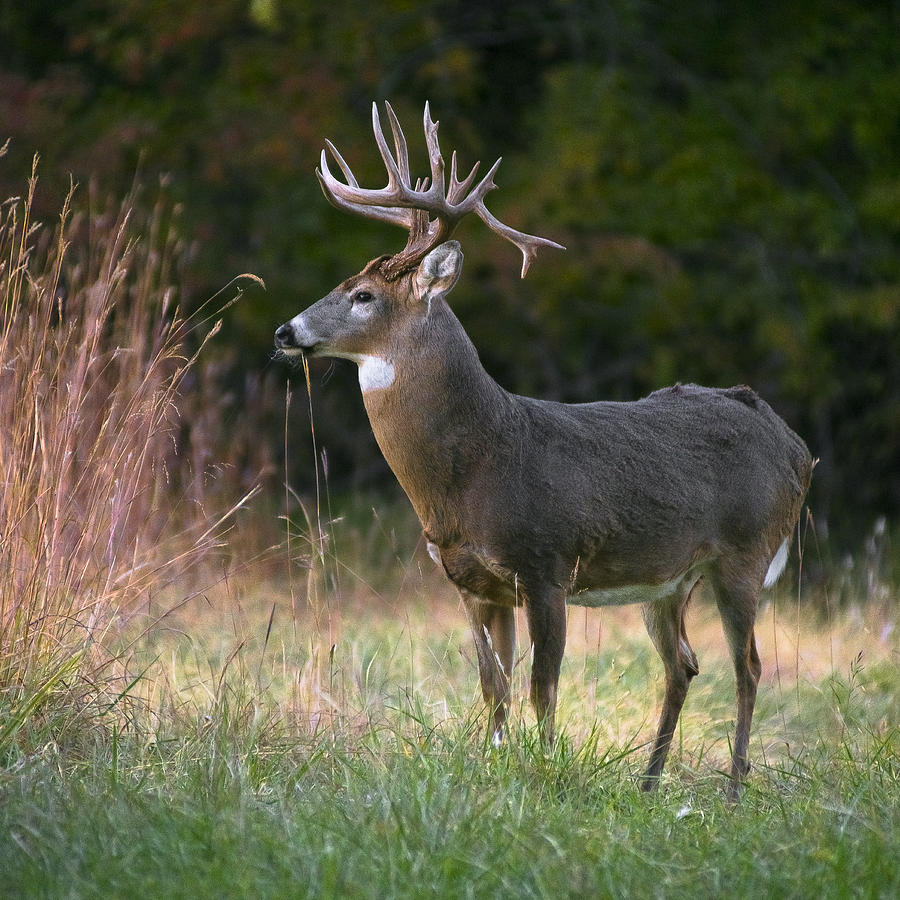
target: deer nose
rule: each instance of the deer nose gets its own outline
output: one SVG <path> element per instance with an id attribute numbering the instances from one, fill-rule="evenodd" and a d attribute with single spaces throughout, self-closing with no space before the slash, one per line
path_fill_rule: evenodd
<path id="1" fill-rule="evenodd" d="M 289 323 L 280 325 L 275 332 L 274 338 L 277 346 L 282 348 L 287 347 L 293 347 L 297 346 L 295 338 L 294 330 Z"/>

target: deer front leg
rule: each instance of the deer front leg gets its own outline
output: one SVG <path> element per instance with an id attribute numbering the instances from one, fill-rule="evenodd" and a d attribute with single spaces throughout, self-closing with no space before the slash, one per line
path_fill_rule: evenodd
<path id="1" fill-rule="evenodd" d="M 510 697 L 510 681 L 514 657 L 515 635 L 514 608 L 485 602 L 463 589 L 459 589 L 472 630 L 477 656 L 482 693 L 490 715 L 490 730 L 492 742 L 497 745 L 502 738 Z"/>
<path id="2" fill-rule="evenodd" d="M 529 592 L 526 598 L 526 610 L 533 651 L 530 698 L 536 713 L 542 742 L 548 747 L 552 745 L 554 739 L 555 719 L 559 674 L 566 641 L 566 617 L 565 592 L 561 589 L 552 589 L 533 593 Z"/>

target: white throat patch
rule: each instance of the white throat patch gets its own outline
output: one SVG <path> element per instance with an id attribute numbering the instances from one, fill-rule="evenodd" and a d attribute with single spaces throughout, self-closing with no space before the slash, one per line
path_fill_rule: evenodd
<path id="1" fill-rule="evenodd" d="M 373 390 L 381 390 L 391 387 L 395 379 L 395 371 L 393 363 L 381 357 L 373 356 L 362 356 L 357 359 L 359 366 L 359 379 L 360 387 L 363 393 Z"/>

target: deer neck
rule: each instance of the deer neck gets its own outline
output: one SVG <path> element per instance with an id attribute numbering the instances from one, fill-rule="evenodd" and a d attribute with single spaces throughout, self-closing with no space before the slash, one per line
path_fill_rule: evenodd
<path id="1" fill-rule="evenodd" d="M 441 299 L 433 302 L 427 314 L 416 320 L 401 349 L 384 359 L 363 362 L 360 369 L 364 403 L 376 439 L 384 456 L 410 500 L 428 536 L 438 544 L 458 537 L 461 524 L 457 515 L 458 503 L 482 473 L 506 435 L 512 408 L 511 397 L 485 372 L 474 346 L 448 305 Z"/>

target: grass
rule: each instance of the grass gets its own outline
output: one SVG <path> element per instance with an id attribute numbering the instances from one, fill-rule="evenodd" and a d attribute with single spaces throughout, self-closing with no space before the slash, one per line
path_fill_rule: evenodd
<path id="1" fill-rule="evenodd" d="M 176 437 L 182 386 L 203 347 L 219 329 L 205 307 L 190 318 L 180 313 L 175 287 L 181 250 L 174 213 L 157 205 L 139 224 L 133 195 L 121 205 L 90 216 L 73 213 L 74 185 L 53 230 L 31 220 L 37 178 L 34 172 L 24 195 L 0 203 L 0 643 L 0 761 L 49 736 L 75 735 L 80 727 L 106 715 L 127 695 L 133 675 L 121 662 L 121 637 L 128 622 L 149 596 L 175 581 L 183 584 L 194 566 L 223 549 L 229 516 L 254 492 L 217 511 L 205 486 L 207 472 L 192 472 L 180 456 Z"/>
<path id="2" fill-rule="evenodd" d="M 192 349 L 206 341 L 210 323 L 181 316 L 169 289 L 179 260 L 175 230 L 159 210 L 138 228 L 127 204 L 103 221 L 70 222 L 68 204 L 54 235 L 31 227 L 28 197 L 4 203 L 0 243 L 0 490 L 0 895 L 14 897 L 344 897 L 897 896 L 900 892 L 900 673 L 895 588 L 882 583 L 855 606 L 824 619 L 784 581 L 762 614 L 757 634 L 765 670 L 752 735 L 753 769 L 742 801 L 729 806 L 722 796 L 734 715 L 733 678 L 712 604 L 700 599 L 687 624 L 700 662 L 660 790 L 648 797 L 636 789 L 662 695 L 660 667 L 635 609 L 571 610 L 559 706 L 560 737 L 551 752 L 540 748 L 527 698 L 528 648 L 521 614 L 511 735 L 499 749 L 488 743 L 472 648 L 458 601 L 425 552 L 410 512 L 327 499 L 307 513 L 288 496 L 291 534 L 277 553 L 282 573 L 241 556 L 242 541 L 224 529 L 235 506 L 184 466 L 188 454 L 176 437 L 186 372 L 196 372 L 191 394 L 215 396 Z M 239 564 L 221 577 L 221 550 Z M 72 234 L 90 236 L 84 251 L 68 245 Z"/>
<path id="3" fill-rule="evenodd" d="M 724 656 L 707 646 L 663 786 L 653 797 L 636 790 L 661 690 L 658 667 L 630 612 L 572 617 L 561 704 L 562 738 L 548 755 L 537 745 L 531 713 L 522 702 L 526 664 L 518 669 L 513 734 L 499 750 L 486 745 L 474 669 L 460 612 L 438 584 L 434 610 L 385 600 L 355 603 L 332 628 L 333 651 L 306 615 L 295 623 L 284 591 L 269 629 L 268 598 L 221 596 L 175 614 L 170 632 L 156 634 L 144 650 L 158 663 L 136 688 L 143 714 L 73 755 L 50 745 L 11 768 L 0 778 L 0 867 L 14 896 L 123 896 L 140 889 L 154 896 L 505 896 L 509 897 L 743 895 L 782 896 L 895 896 L 900 884 L 898 856 L 900 768 L 896 661 L 877 635 L 843 624 L 840 642 L 862 649 L 865 662 L 819 674 L 834 645 L 828 634 L 804 628 L 799 640 L 800 674 L 785 640 L 780 681 L 772 672 L 771 649 L 762 652 L 770 674 L 761 693 L 752 750 L 755 765 L 744 798 L 733 808 L 721 795 L 731 726 L 733 686 Z M 701 603 L 693 623 L 698 645 L 712 645 L 714 625 Z M 774 634 L 780 626 L 768 618 L 760 631 Z"/>

